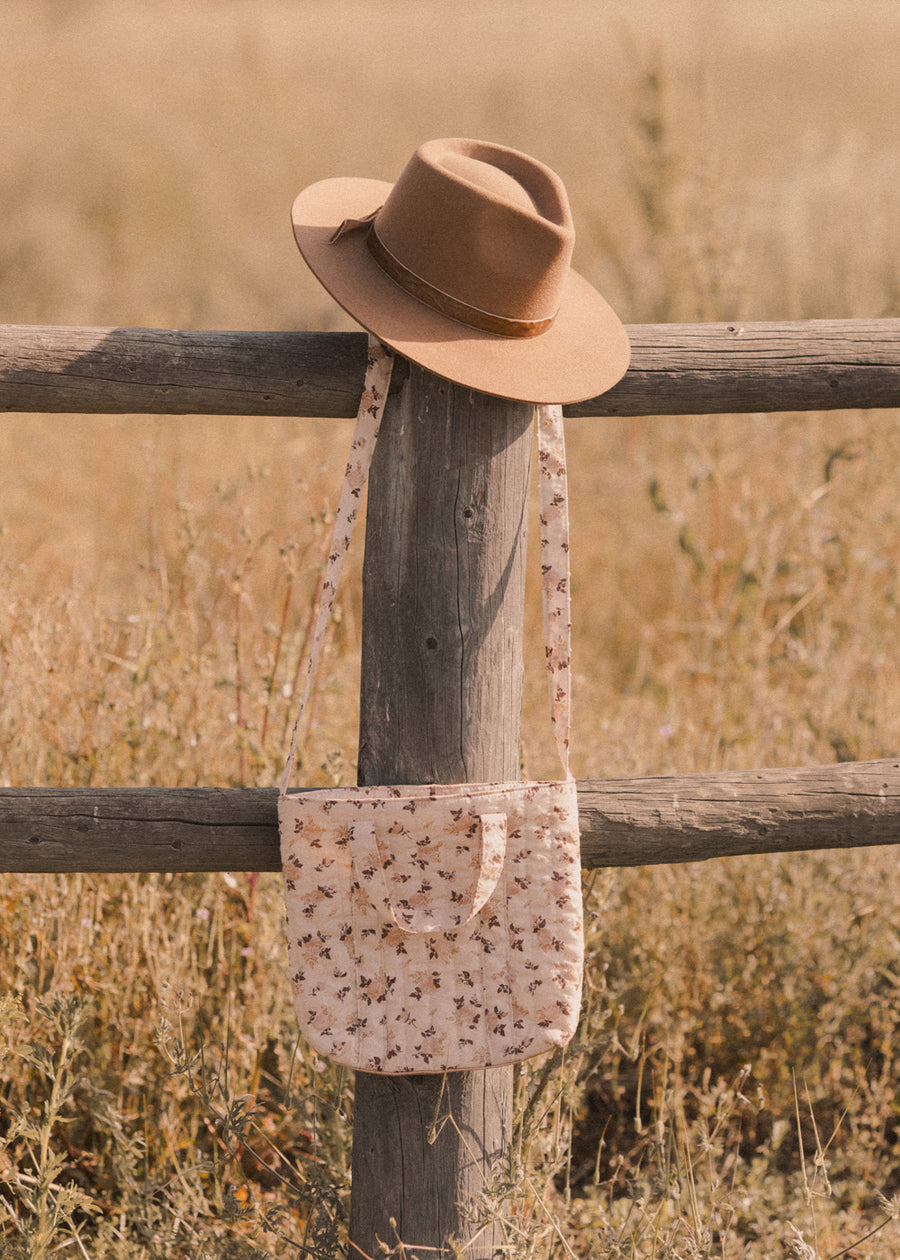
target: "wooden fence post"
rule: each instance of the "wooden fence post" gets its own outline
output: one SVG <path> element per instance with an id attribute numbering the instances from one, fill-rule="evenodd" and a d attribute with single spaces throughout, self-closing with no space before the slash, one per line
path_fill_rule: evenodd
<path id="1" fill-rule="evenodd" d="M 370 479 L 364 568 L 359 783 L 366 784 L 485 781 L 519 779 L 525 537 L 534 407 L 473 393 L 410 364 L 409 376 L 387 406 Z M 491 1260 L 502 1240 L 502 1223 L 479 1221 L 479 1201 L 509 1151 L 512 1123 L 512 1067 L 443 1076 L 389 1077 L 357 1073 L 354 1114 L 351 1255 L 382 1256 L 379 1244 L 405 1243 L 404 1257 L 449 1260 L 452 1240 L 468 1243 L 465 1260 Z"/>

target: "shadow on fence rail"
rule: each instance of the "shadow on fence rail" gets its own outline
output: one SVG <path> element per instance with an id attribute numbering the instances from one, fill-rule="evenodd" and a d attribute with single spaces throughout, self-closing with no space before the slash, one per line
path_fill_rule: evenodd
<path id="1" fill-rule="evenodd" d="M 124 413 L 354 417 L 363 381 L 366 339 L 363 333 L 193 331 L 0 325 L 0 411 L 14 412 Z M 567 417 L 636 416 L 900 407 L 900 319 L 629 325 L 633 361 L 623 380 L 601 397 L 564 408 Z M 393 389 L 403 384 L 399 371 Z"/>

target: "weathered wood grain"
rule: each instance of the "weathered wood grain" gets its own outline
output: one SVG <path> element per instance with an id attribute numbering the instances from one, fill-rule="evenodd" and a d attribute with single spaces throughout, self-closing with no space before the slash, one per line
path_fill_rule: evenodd
<path id="1" fill-rule="evenodd" d="M 882 320 L 830 320 L 630 326 L 633 351 L 631 367 L 621 382 L 599 398 L 565 408 L 567 416 L 745 413 L 900 407 L 900 319 Z"/>
<path id="2" fill-rule="evenodd" d="M 627 780 L 583 781 L 578 786 L 583 862 L 588 867 L 628 866 L 701 861 L 716 857 L 847 848 L 900 843 L 900 759 L 807 767 L 653 777 Z"/>
<path id="3" fill-rule="evenodd" d="M 0 411 L 84 413 L 195 414 L 355 417 L 364 378 L 367 340 L 364 333 L 189 331 L 161 329 L 52 327 L 0 325 Z"/>
<path id="4" fill-rule="evenodd" d="M 366 341 L 363 333 L 239 332 L 4 325 L 0 327 L 0 411 L 260 415 L 353 417 L 363 380 Z M 900 403 L 900 318 L 782 322 L 632 325 L 628 328 L 633 350 L 631 368 L 619 384 L 599 398 L 565 408 L 568 416 L 630 416 L 899 407 Z"/>
<path id="5" fill-rule="evenodd" d="M 362 678 L 359 774 L 361 783 L 490 782 L 518 778 L 523 672 L 522 653 L 526 512 L 535 408 L 473 393 L 412 366 L 408 385 L 388 407 L 373 462 L 367 511 L 363 591 Z"/>
<path id="6" fill-rule="evenodd" d="M 4 788 L 0 789 L 0 871 L 32 873 L 75 872 L 122 873 L 280 870 L 277 824 L 277 789 L 157 788 Z"/>
<path id="7" fill-rule="evenodd" d="M 526 521 L 534 407 L 475 394 L 412 366 L 406 384 L 387 407 L 370 477 L 364 567 L 359 762 L 360 784 L 490 782 L 518 777 L 523 672 L 522 651 Z M 357 1072 L 355 1088 L 350 1239 L 365 1255 L 380 1255 L 380 1244 L 401 1240 L 413 1251 L 449 1260 L 451 1238 L 463 1244 L 470 1260 L 490 1260 L 504 1241 L 500 1222 L 479 1223 L 479 1201 L 508 1150 L 512 1134 L 513 1068 L 400 1079 Z"/>
<path id="8" fill-rule="evenodd" d="M 578 782 L 583 864 L 587 867 L 617 867 L 701 861 L 717 857 L 900 844 L 900 758 L 822 766 Z M 65 788 L 0 788 L 0 872 L 280 871 L 275 789 L 153 788 L 119 789 Z"/>

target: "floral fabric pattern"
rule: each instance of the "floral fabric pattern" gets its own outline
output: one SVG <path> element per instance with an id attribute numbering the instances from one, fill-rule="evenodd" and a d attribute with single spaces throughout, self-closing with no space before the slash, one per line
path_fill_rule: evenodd
<path id="1" fill-rule="evenodd" d="M 405 1073 L 476 1069 L 517 1061 L 568 1042 L 578 1023 L 583 962 L 582 892 L 575 781 L 551 783 L 370 788 L 287 794 L 279 803 L 289 935 L 289 958 L 296 1011 L 306 1038 L 318 1051 L 350 1067 L 373 1072 Z M 492 826 L 501 833 L 500 849 L 482 840 Z M 478 910 L 478 884 L 492 887 Z"/>
<path id="2" fill-rule="evenodd" d="M 278 804 L 291 979 L 297 1016 L 306 1038 L 317 1051 L 355 1069 L 395 1074 L 477 1069 L 518 1061 L 567 1043 L 578 1024 L 583 966 L 583 928 L 577 793 L 568 769 L 570 638 L 568 524 L 562 410 L 552 406 L 536 407 L 539 434 L 542 586 L 552 722 L 565 777 L 558 782 L 366 787 L 289 793 L 299 727 L 317 664 L 375 444 L 390 381 L 391 353 L 370 337 L 369 362 L 353 443 L 338 510 L 302 699 L 281 784 Z"/>
<path id="3" fill-rule="evenodd" d="M 571 630 L 568 501 L 562 409 L 558 406 L 541 406 L 536 409 L 538 414 L 542 588 L 548 677 L 553 728 L 562 765 L 567 778 L 570 725 L 570 652 Z"/>

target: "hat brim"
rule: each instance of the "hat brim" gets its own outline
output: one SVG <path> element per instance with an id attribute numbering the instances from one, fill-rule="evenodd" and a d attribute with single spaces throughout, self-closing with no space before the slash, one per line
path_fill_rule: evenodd
<path id="1" fill-rule="evenodd" d="M 295 239 L 305 261 L 326 290 L 361 325 L 395 351 L 440 376 L 479 391 L 511 399 L 539 403 L 580 402 L 605 392 L 624 375 L 631 356 L 626 330 L 607 302 L 583 277 L 570 270 L 565 283 L 560 308 L 549 330 L 530 338 L 502 337 L 469 327 L 438 312 L 406 292 L 383 272 L 368 250 L 365 231 L 347 232 L 332 244 L 331 238 L 344 219 L 363 219 L 384 203 L 393 185 L 370 179 L 341 178 L 322 181 L 305 189 L 293 202 L 292 219 Z"/>

